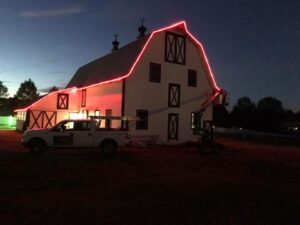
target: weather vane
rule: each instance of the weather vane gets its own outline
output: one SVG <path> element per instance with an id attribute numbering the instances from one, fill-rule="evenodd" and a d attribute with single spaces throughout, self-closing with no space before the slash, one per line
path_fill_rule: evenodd
<path id="1" fill-rule="evenodd" d="M 141 25 L 142 27 L 145 20 L 144 16 L 141 20 Z"/>

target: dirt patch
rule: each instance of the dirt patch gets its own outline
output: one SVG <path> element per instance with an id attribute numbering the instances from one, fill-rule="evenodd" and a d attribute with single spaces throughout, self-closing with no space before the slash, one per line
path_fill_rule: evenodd
<path id="1" fill-rule="evenodd" d="M 43 224 L 47 225 L 64 224 L 160 224 L 218 224 L 222 225 L 247 224 L 251 225 L 266 224 L 274 225 L 279 224 L 296 225 L 300 224 L 300 147 L 288 147 L 257 144 L 227 139 L 217 139 L 225 148 L 218 154 L 199 154 L 196 147 L 125 148 L 120 150 L 118 154 L 109 158 L 103 156 L 96 150 L 79 149 L 75 150 L 60 150 L 50 151 L 43 155 L 35 156 L 29 155 L 26 150 L 20 144 L 21 135 L 13 131 L 0 131 L 0 224 Z"/>

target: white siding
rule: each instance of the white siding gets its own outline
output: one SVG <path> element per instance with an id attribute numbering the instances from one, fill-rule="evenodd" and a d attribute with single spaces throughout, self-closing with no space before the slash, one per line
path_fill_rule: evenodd
<path id="1" fill-rule="evenodd" d="M 165 33 L 163 32 L 154 36 L 133 73 L 126 81 L 125 110 L 125 115 L 135 115 L 137 109 L 149 110 L 149 117 L 148 130 L 135 130 L 135 123 L 131 123 L 131 130 L 133 134 L 158 135 L 162 143 L 174 144 L 193 140 L 196 140 L 190 128 L 190 122 L 191 112 L 198 110 L 203 102 L 209 98 L 212 94 L 212 88 L 210 82 L 201 62 L 201 56 L 198 48 L 190 39 L 186 38 L 186 65 L 177 64 L 165 62 Z M 168 113 L 179 113 L 179 141 L 168 142 Z M 173 83 L 180 84 L 181 92 L 179 108 L 168 107 L 168 89 L 169 83 Z M 150 62 L 161 64 L 161 83 L 157 83 L 149 82 L 149 66 Z M 197 70 L 197 88 L 187 86 L 188 77 L 188 69 L 192 69 Z M 203 118 L 206 120 L 212 120 L 212 111 L 210 106 L 206 111 Z"/>

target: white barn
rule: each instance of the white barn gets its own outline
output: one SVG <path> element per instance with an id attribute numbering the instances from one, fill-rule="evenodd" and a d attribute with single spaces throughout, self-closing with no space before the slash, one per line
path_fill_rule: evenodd
<path id="1" fill-rule="evenodd" d="M 26 108 L 17 110 L 17 129 L 21 130 L 25 127 L 30 129 L 50 127 L 63 119 L 76 118 L 87 118 L 91 116 L 118 116 L 130 118 L 140 118 L 140 120 L 129 121 L 129 133 L 134 137 L 153 138 L 160 144 L 177 144 L 195 140 L 191 126 L 191 113 L 205 107 L 202 120 L 212 120 L 212 104 L 215 98 L 222 95 L 222 91 L 217 85 L 202 45 L 188 30 L 185 21 L 177 23 L 155 31 L 145 36 L 143 26 L 139 30 L 141 34 L 137 40 L 117 50 L 117 41 L 114 42 L 116 50 L 79 68 L 65 89 L 50 93 Z M 125 125 L 118 121 L 112 121 L 110 126 L 116 128 Z M 101 126 L 106 126 L 103 122 Z"/>

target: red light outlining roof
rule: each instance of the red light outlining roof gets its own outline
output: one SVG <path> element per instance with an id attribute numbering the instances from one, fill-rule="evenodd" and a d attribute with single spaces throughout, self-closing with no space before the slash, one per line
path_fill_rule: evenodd
<path id="1" fill-rule="evenodd" d="M 200 52 L 204 57 L 204 58 L 208 73 L 210 76 L 212 82 L 213 88 L 219 92 L 221 91 L 221 90 L 216 83 L 213 73 L 207 58 L 206 54 L 202 45 L 188 30 L 185 21 L 181 21 L 164 28 L 162 28 L 152 32 L 146 43 L 139 54 L 137 58 L 131 67 L 128 73 L 124 75 L 121 75 L 117 78 L 109 80 L 79 88 L 75 87 L 73 87 L 53 92 L 47 95 L 31 105 L 25 108 L 15 110 L 16 112 L 21 111 L 25 111 L 52 94 L 71 90 L 80 90 L 96 86 L 110 83 L 123 80 L 131 75 L 136 66 L 154 35 L 163 31 L 177 27 L 182 27 L 191 39 L 196 43 L 199 48 Z"/>
<path id="2" fill-rule="evenodd" d="M 214 75 L 211 68 L 206 54 L 202 44 L 187 30 L 186 25 L 184 22 L 185 26 L 185 30 L 187 33 L 198 46 L 200 47 L 201 51 L 200 51 L 203 55 L 205 60 L 206 66 L 207 64 L 208 71 L 213 83 L 214 88 L 218 91 L 220 91 L 221 90 L 216 83 L 214 76 Z"/>

